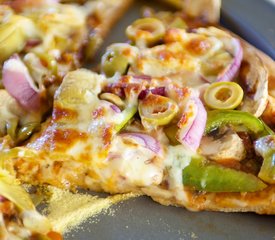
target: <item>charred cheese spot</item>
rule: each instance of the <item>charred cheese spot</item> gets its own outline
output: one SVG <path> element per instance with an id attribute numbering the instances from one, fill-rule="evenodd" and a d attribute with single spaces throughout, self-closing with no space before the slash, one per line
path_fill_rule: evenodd
<path id="1" fill-rule="evenodd" d="M 187 107 L 189 108 L 185 110 L 187 111 L 183 113 L 182 116 L 177 125 L 179 128 L 183 128 L 185 125 L 189 124 L 189 119 L 193 118 L 195 115 L 195 113 L 196 109 L 194 109 L 194 105 L 191 104 Z"/>
<path id="2" fill-rule="evenodd" d="M 82 141 L 86 141 L 88 138 L 87 133 L 80 132 L 76 130 L 72 129 L 57 129 L 53 128 L 49 127 L 51 128 L 47 128 L 45 132 L 37 139 L 32 143 L 28 145 L 36 150 L 53 151 L 60 151 L 60 152 L 64 151 L 64 152 L 74 146 L 77 142 Z"/>
<path id="3" fill-rule="evenodd" d="M 96 119 L 103 117 L 105 114 L 105 108 L 101 107 L 100 107 L 96 109 L 95 109 L 92 114 L 93 118 Z"/>
<path id="4" fill-rule="evenodd" d="M 102 23 L 102 19 L 99 16 L 97 12 L 93 12 L 95 13 L 90 14 L 87 19 L 87 24 L 90 28 L 95 29 Z"/>
<path id="5" fill-rule="evenodd" d="M 53 140 L 52 138 L 53 143 L 59 143 L 56 146 L 55 150 L 60 151 L 65 150 L 79 141 L 84 141 L 88 139 L 88 137 L 86 133 L 82 133 L 77 131 L 73 129 L 67 129 L 65 130 L 56 130 L 54 133 Z"/>
<path id="6" fill-rule="evenodd" d="M 178 123 L 178 127 L 180 127 L 186 124 L 188 120 L 188 117 L 186 113 L 183 113 Z"/>
<path id="7" fill-rule="evenodd" d="M 168 29 L 164 37 L 164 41 L 165 43 L 178 42 L 184 42 L 186 39 L 185 32 L 183 30 L 179 29 Z"/>
<path id="8" fill-rule="evenodd" d="M 209 50 L 212 46 L 208 40 L 207 39 L 199 38 L 194 38 L 187 42 L 186 47 L 187 50 L 191 53 L 195 55 L 203 55 L 209 51 Z"/>
<path id="9" fill-rule="evenodd" d="M 122 55 L 126 56 L 127 57 L 131 57 L 132 55 L 132 49 L 128 48 L 126 48 L 122 51 Z"/>
<path id="10" fill-rule="evenodd" d="M 54 162 L 53 166 L 52 170 L 53 168 L 53 173 L 56 174 L 58 174 L 60 171 L 62 166 L 62 162 L 56 162 L 58 161 Z"/>
<path id="11" fill-rule="evenodd" d="M 53 110 L 52 117 L 53 121 L 60 121 L 64 120 L 68 121 L 76 121 L 78 116 L 78 113 L 74 110 L 66 108 L 63 108 L 59 106 L 55 106 Z"/>
<path id="12" fill-rule="evenodd" d="M 113 126 L 106 126 L 105 128 L 104 126 L 103 132 L 102 139 L 103 137 L 104 148 L 105 148 L 111 144 L 111 142 L 113 135 Z"/>
<path id="13" fill-rule="evenodd" d="M 176 92 L 178 98 L 180 99 L 184 99 L 190 95 L 190 91 L 189 88 L 185 87 L 181 88 L 175 88 L 175 92 Z"/>

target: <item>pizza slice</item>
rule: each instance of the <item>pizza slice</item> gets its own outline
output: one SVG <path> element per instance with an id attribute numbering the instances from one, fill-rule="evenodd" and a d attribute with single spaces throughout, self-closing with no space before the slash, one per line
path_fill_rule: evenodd
<path id="1" fill-rule="evenodd" d="M 219 0 L 198 0 L 194 1 L 190 0 L 164 0 L 162 1 L 166 2 L 175 7 L 182 10 L 185 14 L 192 18 L 200 18 L 200 19 L 208 22 L 213 24 L 219 22 L 220 16 L 221 1 Z"/>
<path id="2" fill-rule="evenodd" d="M 39 128 L 40 123 L 51 109 L 54 92 L 61 82 L 66 73 L 81 66 L 92 57 L 103 41 L 110 29 L 130 5 L 131 1 L 120 0 L 116 1 L 96 0 L 98 1 L 85 1 L 84 5 L 79 4 L 59 3 L 55 1 L 16 1 L 1 1 L 0 18 L 0 49 L 2 53 L 0 59 L 2 77 L 1 82 L 1 99 L 3 99 L 1 106 L 0 123 L 1 127 L 0 136 L 10 135 L 2 140 L 2 146 L 17 145 L 23 141 Z M 18 111 L 10 111 L 10 109 L 21 109 Z"/>
<path id="3" fill-rule="evenodd" d="M 1 239 L 31 239 L 60 240 L 63 238 L 59 233 L 52 231 L 52 227 L 48 219 L 35 210 L 35 208 L 28 194 L 19 184 L 7 171 L 1 170 L 0 173 L 0 235 Z"/>
<path id="4" fill-rule="evenodd" d="M 274 133 L 261 118 L 268 104 L 268 80 L 273 73 L 268 70 L 268 66 L 274 66 L 274 62 L 265 60 L 257 51 L 245 42 L 223 29 L 211 26 L 205 27 L 172 27 L 156 17 L 137 19 L 125 31 L 131 43 L 119 43 L 111 45 L 103 56 L 101 64 L 101 75 L 84 69 L 68 72 L 55 94 L 52 116 L 42 127 L 41 132 L 33 136 L 25 147 L 19 147 L 0 152 L 0 160 L 3 167 L 24 181 L 36 184 L 48 184 L 71 189 L 78 187 L 112 193 L 120 193 L 132 191 L 144 193 L 161 203 L 167 205 L 182 206 L 192 210 L 237 211 L 251 211 L 263 214 L 275 214 L 274 184 L 275 178 L 273 161 L 275 150 L 275 140 Z"/>

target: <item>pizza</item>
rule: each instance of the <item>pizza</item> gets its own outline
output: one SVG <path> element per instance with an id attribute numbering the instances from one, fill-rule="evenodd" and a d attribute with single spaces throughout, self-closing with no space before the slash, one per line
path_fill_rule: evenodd
<path id="1" fill-rule="evenodd" d="M 1 156 L 2 166 L 24 182 L 35 184 L 47 184 L 70 189 L 81 188 L 111 193 L 138 192 L 144 193 L 162 204 L 186 207 L 191 210 L 238 211 L 251 211 L 263 214 L 275 214 L 274 195 L 274 168 L 272 160 L 275 151 L 273 126 L 272 84 L 269 80 L 273 78 L 272 66 L 274 62 L 244 41 L 226 30 L 203 21 L 192 25 L 192 18 L 174 14 L 149 12 L 149 16 L 134 21 L 126 30 L 130 43 L 117 43 L 110 46 L 102 57 L 100 74 L 84 69 L 79 69 L 66 74 L 60 86 L 55 92 L 52 113 L 39 132 L 33 135 L 29 141 L 22 146 L 2 151 Z"/>
<path id="2" fill-rule="evenodd" d="M 39 130 L 40 123 L 44 121 L 51 110 L 54 92 L 61 83 L 66 73 L 82 66 L 85 62 L 89 62 L 113 25 L 130 5 L 131 1 L 123 0 L 113 1 L 103 0 L 69 3 L 65 2 L 41 0 L 42 1 L 22 0 L 6 1 L 0 1 L 0 15 L 1 33 L 0 46 L 1 54 L 0 59 L 2 76 L 0 93 L 1 97 L 0 131 L 1 141 L 4 147 L 16 146 L 24 141 L 34 132 Z"/>
<path id="3" fill-rule="evenodd" d="M 73 190 L 79 188 L 114 194 L 118 193 L 135 192 L 145 194 L 161 204 L 184 207 L 193 211 L 205 210 L 231 212 L 255 212 L 261 214 L 275 214 L 275 170 L 274 166 L 275 142 L 275 110 L 274 61 L 239 37 L 215 23 L 217 19 L 206 13 L 198 2 L 194 1 L 193 7 L 201 14 L 186 13 L 156 12 L 146 9 L 143 16 L 127 27 L 126 32 L 129 41 L 125 43 L 115 43 L 109 46 L 101 59 L 100 74 L 80 67 L 80 62 L 72 67 L 61 68 L 57 60 L 58 71 L 64 70 L 63 75 L 58 84 L 53 84 L 47 89 L 43 80 L 41 86 L 47 90 L 51 89 L 52 104 L 44 109 L 49 91 L 41 95 L 35 89 L 41 87 L 33 82 L 33 73 L 29 70 L 33 63 L 28 66 L 26 56 L 41 57 L 31 50 L 17 48 L 18 55 L 10 55 L 3 63 L 3 84 L 6 88 L 0 90 L 1 98 L 1 121 L 0 130 L 5 134 L 19 138 L 13 147 L 5 145 L 7 140 L 2 142 L 0 155 L 1 171 L 12 175 L 24 182 L 36 185 L 47 184 L 62 188 Z M 2 8 L 11 16 L 22 18 L 28 29 L 35 29 L 35 12 L 29 11 L 23 7 L 14 10 L 21 13 L 17 16 L 9 7 Z M 30 97 L 16 98 L 10 89 L 16 85 L 16 93 L 29 91 Z M 14 199 L 0 191 L 4 201 L 14 202 L 13 208 L 22 209 Z M 38 73 L 44 69 L 53 71 L 49 65 L 40 67 L 41 63 L 35 69 Z M 77 9 L 93 2 L 78 1 Z M 75 54 L 83 45 L 82 41 L 70 54 Z M 48 116 L 44 122 L 32 120 L 42 116 Z M 221 3 L 213 0 L 213 10 Z M 22 219 L 19 224 L 22 228 L 27 227 Z M 39 52 L 40 44 L 33 46 Z M 37 121 L 40 127 L 34 132 Z M 33 125 L 26 129 L 28 122 Z M 25 128 L 17 130 L 18 125 Z M 5 117 L 10 120 L 7 125 Z M 76 26 L 76 31 L 82 30 Z"/>
<path id="4" fill-rule="evenodd" d="M 63 238 L 59 233 L 52 231 L 52 227 L 48 219 L 35 210 L 35 208 L 29 196 L 25 190 L 20 186 L 18 181 L 6 171 L 2 170 L 0 172 L 0 235 L 1 239 L 31 239 L 60 240 Z"/>
<path id="5" fill-rule="evenodd" d="M 195 18 L 203 19 L 207 21 L 209 23 L 214 24 L 219 22 L 220 15 L 221 1 L 219 0 L 210 0 L 212 1 L 204 0 L 198 0 L 194 1 L 190 0 L 162 0 L 165 2 L 179 9 L 181 9 L 181 14 L 182 12 L 185 14 L 190 17 Z"/>

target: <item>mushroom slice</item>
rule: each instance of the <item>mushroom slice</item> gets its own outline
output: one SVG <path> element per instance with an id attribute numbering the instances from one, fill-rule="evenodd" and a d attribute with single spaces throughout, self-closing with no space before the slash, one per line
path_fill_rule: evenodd
<path id="1" fill-rule="evenodd" d="M 243 88 L 245 93 L 243 102 L 240 106 L 239 109 L 250 113 L 257 117 L 260 117 L 264 111 L 267 105 L 268 99 L 268 73 L 262 61 L 251 47 L 246 45 L 243 49 L 244 51 L 244 55 L 243 62 L 240 69 L 239 79 L 240 83 Z"/>
<path id="2" fill-rule="evenodd" d="M 224 135 L 217 139 L 214 138 L 210 136 L 204 136 L 201 141 L 200 150 L 201 150 L 201 154 L 209 159 L 210 159 L 217 162 L 236 161 L 240 161 L 244 159 L 246 155 L 246 152 L 244 144 L 242 140 L 238 135 L 238 134 L 231 130 L 228 130 Z"/>

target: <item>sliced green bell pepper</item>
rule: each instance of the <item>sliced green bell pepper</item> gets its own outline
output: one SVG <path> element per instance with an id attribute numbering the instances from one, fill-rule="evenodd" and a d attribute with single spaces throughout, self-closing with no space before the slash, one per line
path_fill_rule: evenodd
<path id="1" fill-rule="evenodd" d="M 259 139 L 255 142 L 255 150 L 264 158 L 262 166 L 258 175 L 261 179 L 268 183 L 273 184 L 275 183 L 275 135 L 268 135 L 270 136 L 266 136 Z"/>
<path id="2" fill-rule="evenodd" d="M 120 131 L 133 117 L 136 114 L 137 110 L 137 106 L 133 105 L 135 106 L 130 106 L 126 108 L 120 113 L 115 122 L 115 131 L 116 133 Z"/>
<path id="3" fill-rule="evenodd" d="M 244 112 L 236 110 L 214 110 L 208 112 L 207 121 L 205 131 L 206 135 L 207 134 L 216 129 L 225 125 L 229 124 L 235 127 L 241 126 L 246 128 L 247 131 L 251 133 L 255 136 L 258 137 L 265 136 L 271 133 L 270 132 L 270 131 L 262 121 L 251 114 L 247 112 Z"/>
<path id="4" fill-rule="evenodd" d="M 259 191 L 265 188 L 266 184 L 264 183 L 258 178 L 251 174 L 220 166 L 208 163 L 206 161 L 203 157 L 197 156 L 199 157 L 193 157 L 188 166 L 183 169 L 182 174 L 182 181 L 184 186 L 188 186 L 192 187 L 196 190 L 204 191 L 209 192 L 252 192 Z"/>

